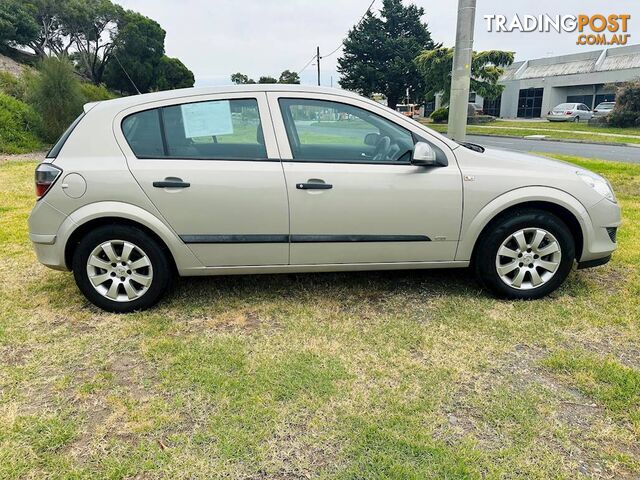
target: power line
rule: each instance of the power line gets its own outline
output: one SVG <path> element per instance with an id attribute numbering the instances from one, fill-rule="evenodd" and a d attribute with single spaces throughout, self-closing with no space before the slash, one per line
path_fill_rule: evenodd
<path id="1" fill-rule="evenodd" d="M 297 72 L 299 74 L 303 72 L 313 61 L 316 57 L 316 55 L 315 53 L 305 65 L 304 67 Z"/>
<path id="2" fill-rule="evenodd" d="M 319 71 L 319 63 L 321 59 L 329 57 L 334 54 L 342 47 L 344 41 L 344 37 L 339 45 L 333 50 L 330 53 L 323 56 L 319 56 L 319 50 L 317 50 L 317 53 L 313 55 L 310 59 L 304 66 L 304 67 L 297 72 L 299 75 L 311 65 L 314 59 L 317 61 L 318 69 Z M 371 9 L 376 0 L 372 0 L 369 6 L 356 24 L 354 28 L 358 27 L 364 19 Z"/>
<path id="3" fill-rule="evenodd" d="M 124 68 L 117 55 L 116 54 L 115 50 L 111 52 L 116 59 L 117 62 L 132 85 L 136 91 L 139 96 L 141 93 L 133 80 L 129 75 L 125 68 Z"/>
<path id="4" fill-rule="evenodd" d="M 375 0 L 372 0 L 369 6 L 365 12 L 356 24 L 354 28 L 357 28 L 364 19 L 371 9 L 373 5 L 375 2 Z M 337 47 L 328 54 L 325 55 L 321 57 L 323 59 L 329 57 L 335 53 L 342 47 L 344 42 L 344 37 L 343 39 Z"/>

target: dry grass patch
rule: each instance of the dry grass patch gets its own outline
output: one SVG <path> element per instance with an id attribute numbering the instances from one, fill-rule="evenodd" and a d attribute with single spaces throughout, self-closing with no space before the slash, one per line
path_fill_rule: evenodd
<path id="1" fill-rule="evenodd" d="M 566 284 L 549 298 L 534 302 L 506 302 L 491 298 L 463 271 L 387 272 L 182 279 L 171 296 L 152 311 L 127 315 L 106 314 L 89 305 L 77 291 L 70 274 L 50 271 L 37 264 L 27 239 L 26 219 L 33 200 L 32 186 L 33 162 L 9 161 L 0 164 L 0 355 L 0 478 L 476 478 L 636 478 L 640 475 L 635 384 L 640 337 L 640 212 L 639 167 L 563 157 L 607 175 L 617 189 L 624 214 L 619 249 L 610 266 L 572 273 Z"/>

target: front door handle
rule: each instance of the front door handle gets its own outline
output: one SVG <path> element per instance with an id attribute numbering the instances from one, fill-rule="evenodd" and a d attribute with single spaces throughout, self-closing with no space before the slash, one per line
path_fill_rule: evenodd
<path id="1" fill-rule="evenodd" d="M 182 179 L 175 177 L 168 177 L 161 181 L 153 181 L 153 187 L 160 188 L 186 188 L 190 187 L 190 183 L 182 181 Z"/>
<path id="2" fill-rule="evenodd" d="M 332 184 L 322 183 L 297 183 L 296 186 L 297 189 L 306 190 L 323 190 L 332 189 L 333 185 Z"/>

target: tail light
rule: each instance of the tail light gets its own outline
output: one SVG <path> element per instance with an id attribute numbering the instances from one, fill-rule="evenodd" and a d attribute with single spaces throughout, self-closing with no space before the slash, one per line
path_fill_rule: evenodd
<path id="1" fill-rule="evenodd" d="M 567 111 L 566 110 L 565 115 L 572 115 L 573 112 L 571 111 Z"/>
<path id="2" fill-rule="evenodd" d="M 44 196 L 55 182 L 62 172 L 61 169 L 48 163 L 40 163 L 35 170 L 35 186 L 36 196 L 38 200 Z"/>

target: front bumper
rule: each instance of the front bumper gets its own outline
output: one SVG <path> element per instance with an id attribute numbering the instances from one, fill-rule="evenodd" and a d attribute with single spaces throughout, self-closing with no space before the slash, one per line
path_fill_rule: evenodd
<path id="1" fill-rule="evenodd" d="M 621 211 L 619 205 L 606 199 L 604 199 L 588 209 L 588 214 L 591 221 L 585 232 L 583 250 L 578 262 L 580 268 L 586 268 L 599 265 L 606 263 L 617 247 L 616 237 L 614 232 L 621 223 Z"/>

